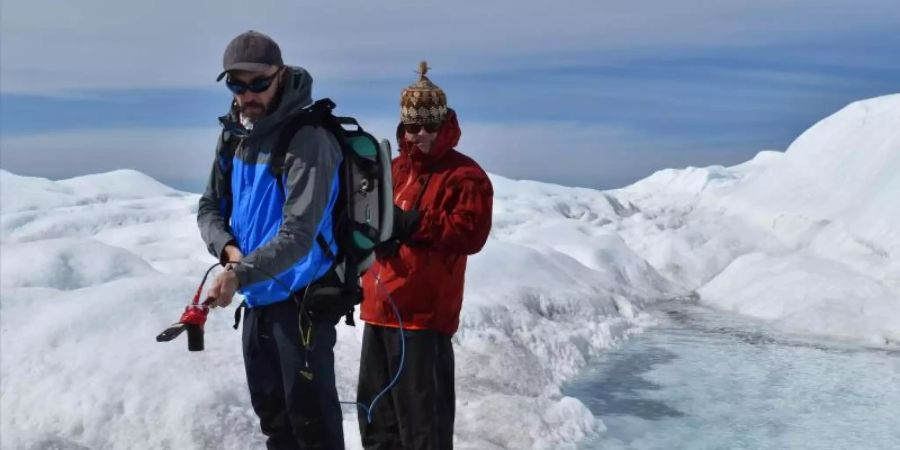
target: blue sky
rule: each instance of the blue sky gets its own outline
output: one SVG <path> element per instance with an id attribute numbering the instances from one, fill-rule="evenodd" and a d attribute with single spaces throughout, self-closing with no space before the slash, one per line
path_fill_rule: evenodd
<path id="1" fill-rule="evenodd" d="M 452 8 L 440 2 L 316 2 L 278 1 L 253 3 L 199 1 L 185 6 L 165 0 L 133 10 L 109 1 L 89 0 L 47 16 L 47 1 L 4 1 L 0 42 L 0 166 L 18 173 L 58 178 L 124 167 L 137 169 L 183 189 L 200 190 L 208 170 L 215 136 L 215 118 L 228 104 L 228 92 L 214 81 L 224 47 L 233 35 L 250 27 L 269 33 L 280 42 L 287 62 L 305 66 L 315 76 L 314 96 L 335 98 L 340 112 L 355 116 L 380 136 L 389 134 L 397 115 L 399 91 L 413 80 L 417 61 L 429 59 L 432 79 L 444 88 L 463 123 L 461 150 L 472 155 L 494 174 L 605 189 L 625 185 L 664 167 L 738 163 L 765 149 L 784 149 L 807 127 L 852 101 L 899 91 L 900 6 L 888 1 L 703 1 L 569 2 L 456 2 Z M 232 13 L 254 9 L 253 18 Z"/>

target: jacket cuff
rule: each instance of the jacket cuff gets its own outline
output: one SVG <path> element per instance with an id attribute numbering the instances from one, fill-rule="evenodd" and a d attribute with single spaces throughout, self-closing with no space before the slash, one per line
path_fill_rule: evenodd
<path id="1" fill-rule="evenodd" d="M 224 265 L 227 260 L 227 256 L 225 253 L 225 247 L 230 244 L 237 245 L 237 244 L 233 237 L 229 235 L 225 234 L 211 243 L 211 249 L 214 253 L 212 255 L 217 257 L 221 265 Z"/>
<path id="2" fill-rule="evenodd" d="M 234 265 L 232 270 L 234 271 L 237 277 L 238 281 L 238 288 L 242 288 L 249 285 L 251 281 L 251 270 L 248 266 L 241 264 Z"/>

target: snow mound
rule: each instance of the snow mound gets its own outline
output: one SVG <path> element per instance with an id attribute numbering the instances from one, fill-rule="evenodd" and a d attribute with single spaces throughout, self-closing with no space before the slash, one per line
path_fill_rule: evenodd
<path id="1" fill-rule="evenodd" d="M 900 94 L 854 103 L 818 123 L 800 136 L 788 149 L 782 160 L 751 181 L 747 182 L 723 199 L 767 225 L 785 215 L 805 218 L 805 225 L 810 226 L 824 221 L 839 222 L 850 232 L 869 242 L 878 242 L 889 252 L 900 252 L 900 233 L 897 228 L 900 217 L 900 179 L 900 128 L 896 127 L 900 119 Z M 792 234 L 793 229 L 778 229 L 776 224 L 775 231 Z"/>
<path id="2" fill-rule="evenodd" d="M 125 199 L 140 199 L 159 196 L 177 196 L 180 192 L 161 183 L 153 178 L 138 171 L 124 169 L 100 174 L 77 177 L 60 181 L 59 184 L 70 188 L 79 194 L 81 198 L 100 202 L 112 199 L 120 200 Z"/>
<path id="3" fill-rule="evenodd" d="M 0 207 L 4 214 L 20 211 L 39 210 L 49 208 L 72 205 L 76 203 L 75 195 L 71 188 L 44 178 L 21 176 L 0 168 Z"/>
<path id="4" fill-rule="evenodd" d="M 0 168 L 0 208 L 6 213 L 41 210 L 56 207 L 85 205 L 92 203 L 103 203 L 112 200 L 141 199 L 159 196 L 175 196 L 183 194 L 142 173 L 132 170 L 119 170 L 102 174 L 83 176 L 54 182 L 45 178 L 20 176 Z"/>
<path id="5" fill-rule="evenodd" d="M 16 201 L 0 215 L 2 256 L 0 316 L 3 342 L 0 407 L 17 414 L 0 414 L 4 443 L 12 448 L 51 446 L 71 448 L 244 448 L 264 445 L 246 390 L 240 352 L 240 334 L 231 330 L 231 313 L 212 312 L 206 331 L 207 351 L 189 355 L 182 342 L 160 345 L 152 337 L 179 317 L 204 270 L 215 261 L 207 254 L 196 227 L 197 196 L 166 190 L 139 173 L 120 171 L 56 182 L 1 172 L 4 195 Z M 498 207 L 494 232 L 485 250 L 471 259 L 461 328 L 455 339 L 457 362 L 457 445 L 461 448 L 574 448 L 578 441 L 602 432 L 604 427 L 580 401 L 562 395 L 560 385 L 603 350 L 651 323 L 641 309 L 654 301 L 685 294 L 628 247 L 610 224 L 636 213 L 634 208 L 602 192 L 493 178 L 497 183 Z M 334 355 L 341 399 L 354 399 L 362 330 L 340 326 Z M 355 409 L 345 409 L 345 431 L 349 448 L 359 448 Z"/>
<path id="6" fill-rule="evenodd" d="M 26 243 L 5 245 L 0 256 L 0 275 L 3 281 L 3 288 L 42 287 L 64 290 L 71 290 L 101 284 L 122 278 L 153 275 L 157 272 L 144 260 L 129 251 L 87 239 L 59 239 Z"/>
<path id="7" fill-rule="evenodd" d="M 662 192 L 669 194 L 686 195 L 697 195 L 712 186 L 718 187 L 724 184 L 733 184 L 741 180 L 741 173 L 721 166 L 711 166 L 702 168 L 690 167 L 683 169 L 664 169 L 656 172 L 649 177 L 642 180 L 638 184 L 646 193 L 651 194 Z"/>
<path id="8" fill-rule="evenodd" d="M 180 307 L 190 301 L 190 293 L 196 282 L 158 274 L 123 279 L 53 294 L 44 288 L 12 288 L 2 287 L 3 351 L 0 360 L 3 448 L 255 448 L 263 446 L 240 389 L 245 381 L 240 366 L 240 335 L 214 319 L 206 328 L 206 352 L 201 355 L 187 352 L 182 341 L 167 345 L 154 343 L 154 336 L 178 317 Z"/>
<path id="9" fill-rule="evenodd" d="M 853 269 L 839 262 L 809 255 L 805 251 L 778 256 L 755 253 L 742 256 L 729 265 L 727 269 L 699 291 L 704 300 L 722 308 L 763 319 L 771 320 L 791 330 L 815 334 L 862 339 L 876 345 L 900 345 L 900 303 L 895 292 L 870 277 L 855 273 Z"/>
<path id="10" fill-rule="evenodd" d="M 620 232 L 627 244 L 670 280 L 690 289 L 698 289 L 707 304 L 773 320 L 793 331 L 862 339 L 870 342 L 895 343 L 900 301 L 900 152 L 900 94 L 853 103 L 804 132 L 783 154 L 765 151 L 752 160 L 735 166 L 662 171 L 614 193 L 641 210 L 641 215 L 624 220 Z"/>

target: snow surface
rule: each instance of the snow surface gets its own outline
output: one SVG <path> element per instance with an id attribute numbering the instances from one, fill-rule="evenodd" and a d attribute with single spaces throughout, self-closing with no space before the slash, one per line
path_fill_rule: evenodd
<path id="1" fill-rule="evenodd" d="M 649 304 L 667 299 L 698 297 L 711 305 L 770 320 L 787 330 L 859 339 L 877 345 L 900 345 L 900 133 L 900 94 L 853 104 L 805 132 L 785 153 L 768 151 L 739 166 L 664 170 L 623 189 L 604 192 L 492 177 L 496 190 L 494 226 L 486 248 L 470 260 L 461 329 L 455 338 L 457 389 L 456 445 L 460 448 L 574 448 L 577 442 L 603 434 L 604 427 L 579 400 L 562 395 L 559 387 L 603 351 L 654 321 L 644 311 Z M 207 326 L 206 352 L 188 353 L 182 340 L 161 345 L 152 338 L 180 315 L 206 267 L 213 263 L 196 230 L 197 195 L 175 191 L 136 171 L 120 171 L 59 181 L 19 176 L 0 169 L 0 338 L 0 438 L 3 448 L 255 448 L 263 446 L 245 384 L 238 333 L 231 329 L 231 311 L 213 311 Z M 339 392 L 343 400 L 353 400 L 362 329 L 339 326 L 336 360 Z M 345 432 L 349 448 L 359 447 L 355 410 L 345 409 Z"/>
<path id="2" fill-rule="evenodd" d="M 207 254 L 196 227 L 197 195 L 174 191 L 137 172 L 121 171 L 57 182 L 0 171 L 2 249 L 0 253 L 2 341 L 0 365 L 2 448 L 243 448 L 263 446 L 256 419 L 250 407 L 241 360 L 239 333 L 231 329 L 232 311 L 211 313 L 203 353 L 188 353 L 182 340 L 165 344 L 155 343 L 154 336 L 180 316 L 204 270 L 215 261 Z M 683 292 L 662 277 L 606 226 L 630 212 L 601 192 L 497 179 L 497 225 L 486 249 L 471 261 L 462 327 L 456 338 L 458 402 L 457 446 L 461 448 L 564 448 L 603 431 L 603 426 L 580 401 L 562 395 L 559 387 L 594 356 L 649 322 L 640 312 L 644 304 Z M 362 329 L 339 326 L 336 362 L 341 399 L 354 400 Z M 349 448 L 359 447 L 355 410 L 345 409 L 345 430 Z"/>
<path id="3" fill-rule="evenodd" d="M 684 302 L 669 302 L 658 306 L 659 324 L 604 353 L 563 390 L 581 400 L 607 425 L 607 432 L 581 446 L 586 449 L 619 450 L 663 450 L 682 449 L 805 450 L 841 449 L 896 450 L 900 447 L 900 427 L 896 426 L 900 409 L 900 352 L 860 347 L 857 342 L 842 342 L 782 332 L 771 323 Z"/>
<path id="4" fill-rule="evenodd" d="M 669 278 L 688 290 L 697 290 L 702 301 L 717 307 L 774 321 L 790 331 L 860 339 L 875 345 L 900 345 L 900 127 L 900 94 L 853 103 L 807 130 L 782 154 L 763 152 L 749 162 L 729 168 L 717 167 L 665 170 L 611 194 L 638 206 L 643 214 L 620 225 L 627 243 Z M 651 224 L 639 223 L 649 217 Z"/>

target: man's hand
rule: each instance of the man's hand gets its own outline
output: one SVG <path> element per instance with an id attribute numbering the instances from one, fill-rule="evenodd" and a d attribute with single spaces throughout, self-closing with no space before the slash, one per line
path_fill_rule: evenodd
<path id="1" fill-rule="evenodd" d="M 239 261 L 243 258 L 243 255 L 239 248 L 235 245 L 230 243 L 223 248 L 223 261 L 225 262 L 232 261 L 224 265 L 227 267 L 232 268 L 237 264 L 233 263 Z"/>
<path id="2" fill-rule="evenodd" d="M 207 297 L 216 299 L 210 305 L 211 308 L 218 307 L 228 307 L 232 301 L 233 297 L 239 286 L 238 279 L 234 271 L 229 269 L 219 274 L 214 280 L 210 288 L 207 292 Z"/>

